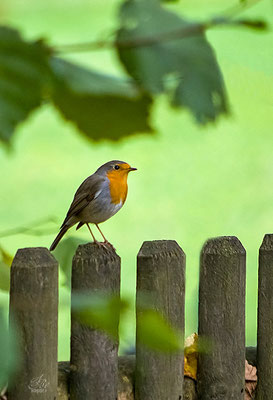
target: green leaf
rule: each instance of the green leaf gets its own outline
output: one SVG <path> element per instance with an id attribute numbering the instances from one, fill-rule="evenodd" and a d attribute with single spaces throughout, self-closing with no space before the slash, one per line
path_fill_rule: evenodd
<path id="1" fill-rule="evenodd" d="M 137 332 L 138 339 L 143 345 L 149 349 L 156 351 L 167 353 L 174 352 L 179 352 L 183 351 L 183 339 L 182 334 L 172 327 L 164 317 L 158 312 L 154 310 L 150 309 L 142 309 L 141 311 L 139 310 L 137 318 L 138 331 Z"/>
<path id="2" fill-rule="evenodd" d="M 84 133 L 89 139 L 98 140 L 106 139 L 117 140 L 125 136 L 141 132 L 153 132 L 148 120 L 149 116 L 151 103 L 150 97 L 146 96 L 132 83 L 126 80 L 97 73 L 54 57 L 51 62 L 52 69 L 55 76 L 55 81 L 53 95 L 53 100 L 55 105 L 61 112 L 65 118 L 75 123 L 82 133 Z"/>
<path id="3" fill-rule="evenodd" d="M 126 311 L 129 306 L 127 301 L 121 300 L 118 296 L 107 293 L 100 292 L 98 293 L 74 293 L 72 295 L 72 302 L 71 307 L 74 315 L 80 322 L 93 328 L 105 332 L 114 338 L 118 338 L 118 330 L 120 314 Z"/>
<path id="4" fill-rule="evenodd" d="M 0 368 L 0 393 L 3 388 L 8 382 L 12 382 L 13 375 L 18 369 L 20 365 L 20 356 L 18 346 L 18 340 L 15 325 L 11 323 L 9 329 L 8 328 L 5 316 L 4 309 L 0 308 Z"/>
<path id="5" fill-rule="evenodd" d="M 41 104 L 43 94 L 48 90 L 49 74 L 49 68 L 48 64 L 49 50 L 41 41 L 37 42 L 30 42 L 24 41 L 16 30 L 6 27 L 0 26 L 0 139 L 8 144 L 17 125 L 28 117 L 29 113 Z"/>
<path id="6" fill-rule="evenodd" d="M 10 285 L 10 267 L 1 260 L 0 261 L 0 289 L 4 291 L 9 291 Z"/>
<path id="7" fill-rule="evenodd" d="M 120 13 L 121 27 L 117 34 L 116 45 L 120 59 L 128 72 L 142 88 L 149 93 L 156 94 L 165 92 L 169 95 L 171 104 L 177 107 L 186 107 L 192 112 L 198 122 L 204 124 L 209 121 L 215 120 L 219 114 L 227 112 L 227 103 L 224 82 L 212 48 L 204 36 L 202 24 L 197 24 L 182 18 L 175 14 L 163 8 L 157 0 L 126 0 L 122 5 Z"/>
<path id="8" fill-rule="evenodd" d="M 10 268 L 12 261 L 12 256 L 9 255 L 4 249 L 0 247 L 0 289 L 4 291 L 9 291 L 10 285 Z"/>

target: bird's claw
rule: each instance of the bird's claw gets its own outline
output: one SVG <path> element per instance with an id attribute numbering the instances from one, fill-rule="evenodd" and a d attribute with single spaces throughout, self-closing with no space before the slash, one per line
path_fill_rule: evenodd
<path id="1" fill-rule="evenodd" d="M 108 241 L 101 242 L 97 241 L 94 241 L 95 244 L 99 246 L 109 250 L 109 247 L 115 251 L 116 250 L 112 244 Z"/>

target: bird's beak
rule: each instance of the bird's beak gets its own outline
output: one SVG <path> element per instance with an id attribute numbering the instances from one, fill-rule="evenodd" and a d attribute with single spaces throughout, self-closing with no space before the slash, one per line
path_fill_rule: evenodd
<path id="1" fill-rule="evenodd" d="M 131 167 L 130 166 L 129 171 L 136 171 L 138 169 L 136 168 Z"/>

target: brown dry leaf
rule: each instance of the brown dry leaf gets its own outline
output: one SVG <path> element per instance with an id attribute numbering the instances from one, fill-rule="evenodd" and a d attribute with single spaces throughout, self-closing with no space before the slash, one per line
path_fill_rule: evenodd
<path id="1" fill-rule="evenodd" d="M 194 333 L 185 339 L 184 356 L 184 375 L 189 377 L 195 380 L 197 379 L 197 371 L 198 349 L 198 334 Z"/>
<path id="2" fill-rule="evenodd" d="M 257 383 L 257 371 L 256 367 L 251 365 L 245 359 L 245 400 L 251 400 L 255 398 L 255 391 Z"/>
<path id="3" fill-rule="evenodd" d="M 251 365 L 245 359 L 245 380 L 248 381 L 257 381 L 257 369 L 256 367 Z"/>
<path id="4" fill-rule="evenodd" d="M 185 339 L 184 350 L 184 375 L 193 379 L 196 381 L 197 377 L 197 372 L 198 350 L 198 334 L 194 333 Z M 255 391 L 257 383 L 257 371 L 256 367 L 251 365 L 245 359 L 245 400 L 253 400 L 255 397 Z"/>

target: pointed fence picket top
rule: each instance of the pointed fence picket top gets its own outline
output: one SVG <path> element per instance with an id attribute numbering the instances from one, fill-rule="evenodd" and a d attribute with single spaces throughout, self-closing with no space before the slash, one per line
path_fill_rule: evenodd
<path id="1" fill-rule="evenodd" d="M 197 381 L 199 400 L 219 399 L 224 400 L 244 400 L 245 344 L 245 291 L 246 269 L 246 252 L 240 241 L 236 237 L 226 236 L 209 239 L 205 244 L 201 252 L 199 294 L 199 333 L 200 349 Z"/>
<path id="2" fill-rule="evenodd" d="M 168 399 L 183 400 L 183 368 L 184 364 L 183 351 L 176 353 L 169 352 L 165 353 L 153 350 L 144 346 L 141 340 L 140 334 L 141 328 L 141 318 L 146 306 L 162 314 L 170 324 L 184 335 L 184 312 L 185 290 L 185 255 L 183 251 L 175 241 L 168 240 L 144 242 L 138 254 L 137 261 L 137 283 L 136 306 L 136 362 L 135 385 L 135 400 L 164 400 Z M 143 302 L 149 302 L 143 307 Z M 148 295 L 149 299 L 144 297 Z"/>
<path id="3" fill-rule="evenodd" d="M 58 263 L 46 247 L 18 249 L 11 267 L 10 300 L 10 323 L 15 323 L 19 340 L 19 345 L 21 365 L 17 375 L 11 380 L 8 395 L 9 400 L 40 400 L 57 399 L 57 379 L 58 375 L 57 354 L 58 328 Z"/>

